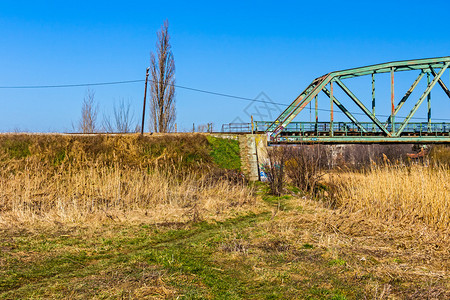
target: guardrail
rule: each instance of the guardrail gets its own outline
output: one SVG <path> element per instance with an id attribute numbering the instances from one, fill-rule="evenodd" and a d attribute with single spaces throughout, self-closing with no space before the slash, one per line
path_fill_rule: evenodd
<path id="1" fill-rule="evenodd" d="M 252 129 L 252 124 L 250 123 L 227 123 L 229 124 L 224 124 L 223 123 L 221 132 L 228 133 L 251 133 Z"/>
<path id="2" fill-rule="evenodd" d="M 334 122 L 331 124 L 328 122 L 290 122 L 283 131 L 285 134 L 294 133 L 302 135 L 306 134 L 311 135 L 311 134 L 338 133 L 348 135 L 353 135 L 358 134 L 362 136 L 367 135 L 381 134 L 383 131 L 376 125 L 370 122 L 362 123 L 358 127 L 355 123 L 341 122 Z M 418 135 L 427 134 L 443 134 L 450 133 L 450 123 L 439 123 L 417 122 L 415 123 L 408 123 L 404 129 L 402 134 L 414 134 Z M 231 133 L 252 133 L 252 123 L 229 123 L 222 125 L 222 132 Z M 268 121 L 255 121 L 253 125 L 253 131 L 261 133 L 266 131 L 272 123 Z M 388 131 L 392 131 L 392 124 L 383 124 Z M 394 124 L 394 130 L 396 131 L 400 126 L 400 124 Z M 332 125 L 332 131 L 330 130 Z"/>

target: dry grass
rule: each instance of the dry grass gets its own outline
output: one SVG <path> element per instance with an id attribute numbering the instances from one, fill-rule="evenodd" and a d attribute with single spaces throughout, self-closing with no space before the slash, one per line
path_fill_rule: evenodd
<path id="1" fill-rule="evenodd" d="M 213 217 L 219 220 L 226 215 L 231 216 L 241 210 L 252 210 L 257 199 L 253 196 L 254 191 L 241 180 L 211 180 L 211 174 L 221 177 L 219 170 L 210 155 L 210 146 L 205 136 L 194 134 L 185 136 L 161 135 L 153 137 L 134 135 L 115 136 L 99 135 L 87 136 L 39 135 L 0 135 L 0 225 L 5 226 L 22 223 L 38 222 L 83 223 L 101 223 L 105 221 L 176 222 L 196 221 Z"/>
<path id="2" fill-rule="evenodd" d="M 352 212 L 361 211 L 368 215 L 389 221 L 399 221 L 412 224 L 425 224 L 434 228 L 447 230 L 450 223 L 450 168 L 443 166 L 434 167 L 421 165 L 403 166 L 388 165 L 374 167 L 362 173 L 348 173 L 334 177 L 340 187 L 340 195 L 343 207 Z"/>
<path id="3" fill-rule="evenodd" d="M 450 240 L 448 233 L 424 225 L 412 224 L 403 224 L 399 222 L 385 222 L 377 216 L 372 215 L 361 210 L 351 212 L 345 207 L 333 209 L 314 200 L 305 197 L 289 199 L 290 209 L 272 212 L 274 217 L 260 224 L 269 234 L 261 236 L 262 240 L 279 240 L 302 254 L 295 256 L 295 260 L 305 261 L 305 264 L 318 263 L 322 260 L 328 261 L 328 267 L 338 270 L 339 278 L 363 288 L 367 299 L 448 299 L 450 288 L 449 274 Z M 326 266 L 323 270 L 316 270 L 317 276 L 326 278 Z M 252 248 L 251 244 L 247 241 L 246 248 Z M 327 281 L 322 279 L 318 281 L 322 284 Z"/>
<path id="4" fill-rule="evenodd" d="M 137 134 L 121 135 L 65 135 L 53 134 L 43 135 L 21 134 L 5 134 L 0 136 L 0 168 L 19 168 L 29 161 L 38 161 L 46 164 L 49 169 L 64 163 L 76 167 L 84 167 L 90 164 L 99 163 L 110 165 L 118 165 L 136 168 L 143 168 L 159 166 L 170 166 L 174 168 L 204 168 L 212 165 L 212 159 L 210 155 L 210 146 L 205 135 L 199 134 L 188 134 L 146 135 L 142 136 Z"/>
<path id="5" fill-rule="evenodd" d="M 56 168 L 47 168 L 45 164 L 30 159 L 20 168 L 0 168 L 0 226 L 4 227 L 30 224 L 38 222 L 59 223 L 95 223 L 99 224 L 106 221 L 148 222 L 152 223 L 165 222 L 186 222 L 213 218 L 219 220 L 243 212 L 248 212 L 256 209 L 254 204 L 257 199 L 253 194 L 254 190 L 243 183 L 221 180 L 207 180 L 208 174 L 168 171 L 161 168 L 145 169 L 109 166 L 101 163 L 96 163 L 81 168 L 63 164 Z"/>

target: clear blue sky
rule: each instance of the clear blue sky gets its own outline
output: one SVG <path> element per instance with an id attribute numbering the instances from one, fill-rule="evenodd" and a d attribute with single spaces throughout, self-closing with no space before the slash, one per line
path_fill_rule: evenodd
<path id="1" fill-rule="evenodd" d="M 156 33 L 165 19 L 169 20 L 176 66 L 176 83 L 180 85 L 250 98 L 254 98 L 263 92 L 275 102 L 288 104 L 315 78 L 331 71 L 389 61 L 442 56 L 450 56 L 449 1 L 260 1 L 256 2 L 226 1 L 219 3 L 208 1 L 3 1 L 0 5 L 0 86 L 74 84 L 143 79 L 156 41 Z M 33 131 L 70 131 L 73 124 L 79 119 L 82 101 L 86 88 L 50 89 L 0 89 L 0 131 L 24 130 Z M 194 124 L 213 122 L 217 128 L 238 118 L 249 122 L 245 109 L 250 102 L 177 89 L 177 122 L 179 128 L 189 129 Z M 140 119 L 144 85 L 135 84 L 93 87 L 100 110 L 99 119 L 105 114 L 110 114 L 114 103 L 124 99 L 132 104 L 136 120 Z M 432 116 L 450 119 L 450 101 L 437 91 Z M 382 107 L 382 98 L 377 111 L 387 113 L 388 95 L 379 89 L 379 98 L 386 97 L 386 109 Z M 406 80 L 404 86 L 400 83 L 395 97 L 401 97 L 411 82 Z M 365 91 L 361 88 L 365 82 L 354 83 L 359 87 L 363 98 Z M 321 107 L 327 108 L 329 101 L 322 100 Z M 449 77 L 446 73 L 445 82 L 449 84 Z M 307 113 L 302 120 L 310 120 Z M 251 106 L 246 112 L 256 111 Z"/>

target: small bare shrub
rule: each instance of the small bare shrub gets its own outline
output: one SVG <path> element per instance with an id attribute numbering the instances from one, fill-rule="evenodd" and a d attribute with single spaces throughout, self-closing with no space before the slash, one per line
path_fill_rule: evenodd
<path id="1" fill-rule="evenodd" d="M 317 186 L 323 174 L 321 165 L 326 157 L 324 149 L 319 145 L 302 145 L 298 147 L 289 147 L 288 156 L 285 167 L 287 176 L 293 185 L 306 192 L 315 192 Z"/>
<path id="2" fill-rule="evenodd" d="M 85 96 L 83 101 L 81 114 L 81 118 L 78 125 L 78 131 L 82 133 L 94 133 L 98 131 L 97 127 L 97 123 L 98 107 L 95 102 L 95 92 L 89 89 L 88 89 Z"/>
<path id="3" fill-rule="evenodd" d="M 280 146 L 268 148 L 268 161 L 263 164 L 263 170 L 266 174 L 272 195 L 280 195 L 283 193 L 284 183 L 288 181 L 297 188 L 309 193 L 315 193 L 319 186 L 319 182 L 324 173 L 324 168 L 327 164 L 327 156 L 326 149 L 320 145 L 303 145 L 299 146 Z"/>
<path id="4" fill-rule="evenodd" d="M 270 189 L 271 194 L 278 196 L 282 194 L 284 185 L 285 175 L 284 170 L 286 162 L 289 157 L 289 151 L 288 147 L 282 146 L 277 146 L 275 147 L 271 147 L 267 149 L 268 159 L 262 166 L 263 170 L 266 174 Z"/>
<path id="5" fill-rule="evenodd" d="M 110 116 L 103 116 L 103 130 L 109 133 L 113 132 L 122 133 L 127 133 L 138 132 L 139 126 L 135 120 L 134 115 L 130 110 L 131 106 L 130 102 L 126 102 L 123 98 L 118 104 L 114 104 L 114 121 L 111 120 Z"/>

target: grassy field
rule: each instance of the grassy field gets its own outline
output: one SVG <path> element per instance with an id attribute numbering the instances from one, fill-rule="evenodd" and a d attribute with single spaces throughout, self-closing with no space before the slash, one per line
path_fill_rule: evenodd
<path id="1" fill-rule="evenodd" d="M 326 299 L 448 299 L 450 295 L 449 265 L 450 257 L 448 198 L 449 169 L 419 166 L 401 167 L 379 166 L 363 172 L 330 173 L 323 184 L 333 188 L 314 198 L 291 186 L 282 197 L 271 196 L 267 185 L 247 183 L 238 173 L 240 166 L 237 142 L 198 135 L 177 137 L 92 137 L 18 136 L 0 139 L 0 299 Z"/>

